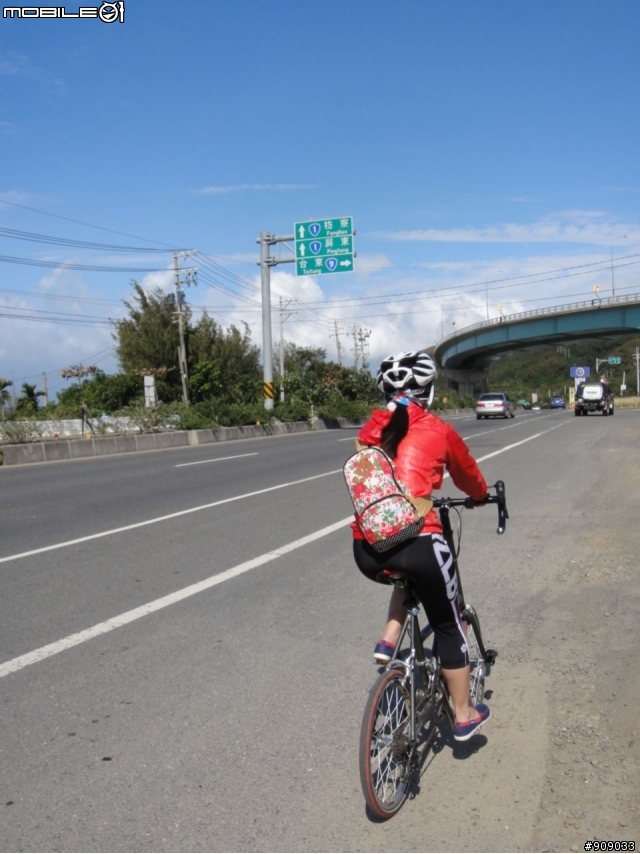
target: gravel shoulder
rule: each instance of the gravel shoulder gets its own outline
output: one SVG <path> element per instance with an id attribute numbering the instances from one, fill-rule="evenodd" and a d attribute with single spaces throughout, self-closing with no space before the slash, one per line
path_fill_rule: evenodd
<path id="1" fill-rule="evenodd" d="M 548 603 L 536 635 L 537 647 L 546 651 L 539 663 L 549 675 L 549 725 L 542 794 L 533 837 L 534 851 L 582 851 L 587 840 L 632 840 L 640 845 L 640 744 L 639 731 L 640 683 L 636 653 L 640 612 L 640 577 L 638 573 L 640 484 L 636 454 L 638 419 L 631 416 L 617 429 L 617 444 L 610 440 L 598 449 L 607 463 L 593 494 L 581 503 L 571 524 L 562 563 L 563 583 Z"/>

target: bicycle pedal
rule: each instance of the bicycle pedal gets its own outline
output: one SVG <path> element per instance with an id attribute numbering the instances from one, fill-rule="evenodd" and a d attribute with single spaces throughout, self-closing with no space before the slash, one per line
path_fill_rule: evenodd
<path id="1" fill-rule="evenodd" d="M 486 649 L 485 660 L 488 665 L 494 665 L 498 654 L 497 650 L 491 649 Z"/>

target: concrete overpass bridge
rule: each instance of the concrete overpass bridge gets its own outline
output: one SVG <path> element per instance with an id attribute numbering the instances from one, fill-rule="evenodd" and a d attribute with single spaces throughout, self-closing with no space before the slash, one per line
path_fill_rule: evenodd
<path id="1" fill-rule="evenodd" d="M 453 387 L 461 394 L 476 394 L 486 390 L 489 363 L 499 354 L 529 347 L 564 343 L 578 339 L 631 334 L 640 330 L 640 293 L 545 308 L 495 318 L 458 330 L 444 338 L 436 345 L 434 353 L 436 361 Z"/>

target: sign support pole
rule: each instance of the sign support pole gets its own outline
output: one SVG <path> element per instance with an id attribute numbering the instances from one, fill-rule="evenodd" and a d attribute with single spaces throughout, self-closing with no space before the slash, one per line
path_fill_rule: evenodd
<path id="1" fill-rule="evenodd" d="M 269 255 L 269 247 L 279 242 L 289 242 L 293 240 L 293 236 L 276 236 L 261 230 L 260 237 L 255 240 L 260 246 L 260 259 L 258 263 L 261 268 L 262 303 L 263 371 L 264 407 L 267 412 L 272 412 L 274 405 L 273 363 L 271 312 L 270 279 L 270 268 L 280 263 L 294 263 L 296 258 L 277 258 Z"/>

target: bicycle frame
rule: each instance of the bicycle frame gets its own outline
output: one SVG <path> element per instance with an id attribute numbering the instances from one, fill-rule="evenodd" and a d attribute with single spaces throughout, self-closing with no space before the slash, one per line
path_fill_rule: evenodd
<path id="1" fill-rule="evenodd" d="M 480 629 L 479 618 L 474 608 L 466 603 L 463 591 L 458 561 L 458 551 L 455 545 L 454 534 L 450 518 L 450 511 L 452 506 L 451 499 L 440 499 L 439 511 L 443 532 L 443 536 L 449 547 L 453 558 L 454 571 L 457 579 L 458 597 L 458 605 L 461 616 L 465 622 L 474 622 L 479 646 L 483 657 L 489 665 L 494 664 L 496 653 L 492 650 L 487 650 L 484 645 Z"/>
<path id="2" fill-rule="evenodd" d="M 435 645 L 430 651 L 423 643 L 432 631 L 428 623 L 421 632 L 418 619 L 420 608 L 412 583 L 401 571 L 383 570 L 386 580 L 395 587 L 404 591 L 405 619 L 392 657 L 372 687 L 365 709 L 360 733 L 360 779 L 367 807 L 379 818 L 386 820 L 397 813 L 409 795 L 412 776 L 418 771 L 429 752 L 429 746 L 446 718 L 455 727 L 455 711 L 442 672 Z M 458 552 L 449 514 L 451 508 L 461 506 L 473 507 L 479 502 L 461 498 L 434 499 L 434 506 L 440 510 L 444 538 L 450 549 L 453 561 L 453 571 L 457 580 L 460 614 L 465 626 L 470 678 L 469 689 L 469 703 L 476 706 L 483 701 L 485 676 L 497 653 L 484 647 L 476 611 L 464 600 L 458 565 Z M 495 483 L 496 495 L 484 499 L 482 503 L 497 503 L 499 512 L 498 534 L 503 533 L 508 516 L 503 482 Z"/>
<path id="3" fill-rule="evenodd" d="M 385 669 L 403 669 L 409 685 L 411 710 L 409 740 L 413 754 L 417 745 L 417 738 L 425 720 L 418 720 L 418 699 L 427 701 L 424 708 L 420 710 L 420 719 L 431 711 L 428 701 L 439 707 L 435 712 L 444 712 L 453 724 L 455 716 L 449 700 L 448 690 L 440 671 L 440 666 L 435 657 L 427 658 L 423 642 L 423 635 L 418 620 L 420 609 L 416 596 L 409 581 L 400 573 L 388 572 L 390 584 L 405 591 L 404 606 L 407 612 L 398 642 L 393 655 Z M 453 559 L 453 569 L 457 579 L 459 611 L 464 622 L 472 625 L 484 665 L 488 667 L 495 663 L 497 652 L 484 646 L 478 615 L 474 608 L 466 603 L 461 582 L 456 544 L 450 518 L 451 507 L 465 504 L 469 499 L 442 499 L 437 501 L 444 538 L 448 545 Z M 508 517 L 504 500 L 504 484 L 497 482 L 498 497 L 494 501 L 499 504 L 500 518 L 498 533 L 504 531 L 504 519 Z M 426 684 L 423 697 L 419 698 L 416 683 L 416 671 Z M 403 657 L 399 656 L 406 639 L 409 643 L 409 653 Z M 428 623 L 424 630 L 425 638 L 432 631 Z"/>
<path id="4" fill-rule="evenodd" d="M 443 710 L 453 723 L 453 711 L 448 701 L 448 693 L 440 671 L 440 667 L 436 658 L 426 654 L 418 618 L 420 608 L 416 597 L 410 584 L 403 576 L 391 574 L 389 579 L 391 584 L 405 592 L 404 606 L 407 612 L 398 642 L 392 658 L 385 669 L 403 669 L 408 684 L 410 700 L 410 714 L 408 738 L 411 764 L 415 764 L 417 755 L 418 738 L 430 713 L 435 709 L 437 717 Z M 401 657 L 400 652 L 406 641 L 409 645 L 409 653 Z M 427 637 L 431 630 L 427 623 L 426 632 Z M 418 676 L 423 684 L 422 689 L 418 685 Z"/>

